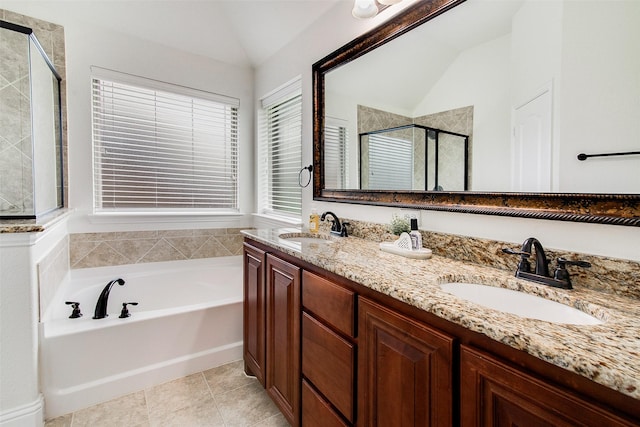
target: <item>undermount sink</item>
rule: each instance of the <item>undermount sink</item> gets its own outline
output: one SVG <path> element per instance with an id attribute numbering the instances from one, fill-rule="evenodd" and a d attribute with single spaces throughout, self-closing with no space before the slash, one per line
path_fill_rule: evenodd
<path id="1" fill-rule="evenodd" d="M 461 299 L 468 301 L 496 310 L 517 315 L 521 317 L 541 320 L 560 324 L 595 325 L 604 323 L 603 321 L 580 310 L 566 305 L 537 296 L 513 290 L 473 283 L 445 283 L 440 285 L 441 289 Z"/>
<path id="2" fill-rule="evenodd" d="M 303 233 L 286 233 L 279 236 L 280 238 L 288 241 L 293 242 L 312 244 L 331 244 L 335 242 L 328 236 L 319 234 Z"/>

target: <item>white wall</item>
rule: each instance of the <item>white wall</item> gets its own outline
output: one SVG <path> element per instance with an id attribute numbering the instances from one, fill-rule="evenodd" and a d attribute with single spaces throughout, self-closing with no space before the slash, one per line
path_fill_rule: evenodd
<path id="1" fill-rule="evenodd" d="M 427 211 L 420 211 L 420 229 L 501 240 L 521 244 L 527 237 L 534 236 L 540 239 L 545 246 L 555 249 L 588 253 L 605 256 L 640 261 L 640 228 L 526 219 Z M 264 94 L 297 75 L 302 75 L 303 93 L 303 165 L 312 162 L 312 89 L 311 70 L 312 64 L 371 27 L 368 25 L 377 25 L 379 21 L 357 21 L 351 18 L 349 5 L 338 5 L 325 15 L 323 19 L 265 63 L 256 69 L 255 78 L 256 97 Z M 312 202 L 312 186 L 303 190 L 303 217 L 310 213 L 312 204 L 321 211 L 330 210 L 343 217 L 389 224 L 393 213 L 399 212 L 398 208 L 375 207 L 353 204 L 318 202 Z"/>
<path id="2" fill-rule="evenodd" d="M 508 85 L 503 84 L 509 80 L 510 66 L 510 36 L 507 35 L 463 51 L 451 64 L 425 96 L 411 116 L 416 117 L 467 106 L 473 105 L 473 146 L 471 158 L 472 186 L 473 191 L 509 191 L 510 181 L 504 172 L 509 168 L 501 168 L 497 165 L 508 165 L 510 161 L 510 105 Z"/>
<path id="3" fill-rule="evenodd" d="M 640 186 L 640 156 L 600 158 L 593 158 L 583 162 L 576 160 L 577 153 L 589 154 L 613 152 L 637 151 L 640 144 L 640 56 L 637 51 L 640 38 L 640 1 L 599 2 L 589 1 L 582 2 L 566 1 L 564 8 L 563 19 L 562 80 L 560 114 L 561 140 L 573 142 L 568 148 L 561 143 L 559 157 L 559 175 L 563 190 L 573 192 L 608 192 L 612 182 L 616 182 L 616 191 L 622 193 L 638 193 Z M 606 81 L 606 85 L 592 83 Z"/>
<path id="4" fill-rule="evenodd" d="M 240 213 L 249 214 L 254 211 L 253 184 L 253 125 L 254 121 L 253 94 L 253 72 L 252 68 L 231 65 L 84 23 L 74 18 L 74 2 L 63 1 L 29 2 L 11 0 L 0 2 L 0 7 L 64 26 L 66 47 L 69 160 L 69 206 L 77 211 L 70 224 L 70 232 L 124 231 L 144 229 L 219 227 L 240 227 L 250 225 L 250 216 L 238 215 L 209 217 L 197 216 L 187 222 L 180 218 L 152 216 L 142 217 L 92 217 L 92 157 L 91 132 L 90 67 L 95 66 L 233 97 L 240 98 L 239 121 L 239 185 L 241 189 L 239 193 Z"/>

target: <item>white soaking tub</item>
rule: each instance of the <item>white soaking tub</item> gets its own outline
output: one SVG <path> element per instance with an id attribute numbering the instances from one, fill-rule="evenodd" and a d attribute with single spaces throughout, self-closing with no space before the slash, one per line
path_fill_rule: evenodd
<path id="1" fill-rule="evenodd" d="M 59 291 L 41 323 L 40 342 L 41 377 L 47 418 L 54 417 L 126 394 L 242 358 L 242 256 L 226 257 L 72 270 L 68 281 Z M 106 319 L 92 319 L 98 297 L 107 283 L 120 277 L 125 280 L 124 286 L 114 285 L 110 293 Z M 79 302 L 83 317 L 69 319 L 72 309 L 65 301 Z M 123 302 L 138 302 L 137 306 L 128 306 L 131 317 L 119 318 Z"/>

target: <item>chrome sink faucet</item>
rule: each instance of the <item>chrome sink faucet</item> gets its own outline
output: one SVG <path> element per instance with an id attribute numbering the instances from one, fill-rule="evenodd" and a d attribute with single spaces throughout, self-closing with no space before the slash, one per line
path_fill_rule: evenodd
<path id="1" fill-rule="evenodd" d="M 320 218 L 321 221 L 325 221 L 326 216 L 330 216 L 334 218 L 331 220 L 332 224 L 330 232 L 331 235 L 335 235 L 341 237 L 348 237 L 348 231 L 346 226 L 350 224 L 344 221 L 341 223 L 338 217 L 333 212 L 327 211 L 322 214 Z"/>
<path id="2" fill-rule="evenodd" d="M 508 248 L 503 248 L 502 251 L 508 254 L 519 255 L 521 258 L 514 276 L 527 280 L 559 288 L 568 289 L 572 289 L 572 285 L 569 273 L 565 266 L 570 265 L 574 265 L 586 268 L 591 267 L 591 264 L 585 261 L 572 261 L 561 257 L 557 259 L 557 265 L 553 277 L 549 274 L 549 262 L 547 258 L 542 245 L 536 238 L 531 237 L 525 240 L 520 250 L 515 250 Z M 533 272 L 531 270 L 531 264 L 529 260 L 532 255 L 532 250 L 535 250 L 535 268 Z"/>

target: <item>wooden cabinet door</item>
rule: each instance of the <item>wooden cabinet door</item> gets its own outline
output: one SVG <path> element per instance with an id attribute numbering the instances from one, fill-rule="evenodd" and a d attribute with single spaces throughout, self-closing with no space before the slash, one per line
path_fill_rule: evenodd
<path id="1" fill-rule="evenodd" d="M 360 298 L 358 305 L 359 354 L 358 359 L 358 417 L 357 424 L 361 426 L 453 426 L 452 386 L 452 359 L 454 339 L 430 327 L 364 298 Z"/>
<path id="2" fill-rule="evenodd" d="M 494 427 L 507 426 L 556 426 L 560 427 L 579 426 L 628 426 L 635 425 L 575 395 L 506 364 L 495 357 L 463 345 L 461 349 L 460 361 L 461 401 L 461 426 L 490 426 Z"/>
<path id="3" fill-rule="evenodd" d="M 267 304 L 266 327 L 266 389 L 281 411 L 292 425 L 299 425 L 300 393 L 300 316 L 301 312 L 300 283 L 300 268 L 267 253 L 266 264 L 266 290 Z"/>
<path id="4" fill-rule="evenodd" d="M 244 333 L 243 354 L 246 372 L 255 376 L 264 387 L 265 383 L 265 335 L 266 305 L 264 265 L 265 261 L 265 252 L 244 242 L 243 256 L 244 292 L 243 312 L 244 316 L 243 335 Z"/>

